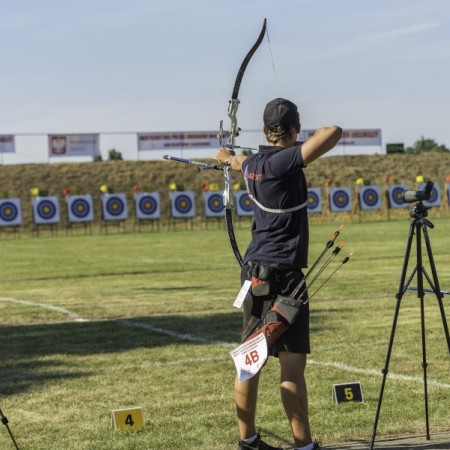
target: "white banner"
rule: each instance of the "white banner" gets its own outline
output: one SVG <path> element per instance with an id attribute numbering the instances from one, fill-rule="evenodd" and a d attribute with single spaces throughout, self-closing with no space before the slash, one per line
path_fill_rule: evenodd
<path id="1" fill-rule="evenodd" d="M 0 153 L 15 153 L 15 147 L 14 136 L 12 135 L 0 135 Z"/>
<path id="2" fill-rule="evenodd" d="M 137 137 L 138 141 L 138 151 L 157 150 L 178 150 L 187 148 L 194 149 L 214 149 L 218 148 L 218 140 L 216 131 L 200 131 L 198 132 L 165 132 L 143 133 L 138 133 Z"/>
<path id="3" fill-rule="evenodd" d="M 349 130 L 343 130 L 343 134 L 337 145 L 350 146 L 368 146 L 366 145 L 375 146 L 381 146 L 381 129 L 353 129 Z M 306 141 L 310 137 L 317 131 L 315 130 L 301 130 L 297 138 L 302 142 Z"/>
<path id="4" fill-rule="evenodd" d="M 89 156 L 93 157 L 99 150 L 99 134 L 70 134 L 66 135 L 48 135 L 49 157 L 68 157 Z"/>

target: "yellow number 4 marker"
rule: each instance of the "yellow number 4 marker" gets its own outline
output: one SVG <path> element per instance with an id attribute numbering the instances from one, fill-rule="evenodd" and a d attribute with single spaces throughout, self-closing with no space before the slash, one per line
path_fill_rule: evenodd
<path id="1" fill-rule="evenodd" d="M 112 410 L 112 427 L 116 430 L 129 430 L 142 428 L 144 426 L 144 422 L 143 411 L 141 407 L 134 407 L 130 408 L 126 408 L 122 409 Z"/>

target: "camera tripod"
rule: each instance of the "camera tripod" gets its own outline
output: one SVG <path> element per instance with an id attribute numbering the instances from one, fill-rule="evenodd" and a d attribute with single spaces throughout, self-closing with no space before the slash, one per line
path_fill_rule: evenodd
<path id="1" fill-rule="evenodd" d="M 11 438 L 15 449 L 18 450 L 19 450 L 19 448 L 15 439 L 8 424 L 9 423 L 7 418 L 6 415 L 5 417 L 0 407 L 0 419 L 2 424 L 4 424 Z"/>
<path id="2" fill-rule="evenodd" d="M 441 290 L 437 274 L 427 229 L 435 227 L 427 218 L 429 208 L 423 205 L 422 200 L 411 207 L 410 214 L 411 221 L 399 288 L 396 297 L 397 300 L 389 343 L 388 349 L 383 370 L 382 369 L 383 376 L 374 425 L 370 450 L 373 450 L 382 401 L 387 375 L 398 317 L 402 298 L 407 289 L 417 290 L 417 296 L 420 301 L 421 321 L 422 361 L 424 388 L 426 431 L 426 439 L 430 441 L 429 425 L 428 402 L 427 379 L 426 341 L 425 326 L 424 301 L 425 291 L 434 293 L 438 302 L 447 343 L 448 351 L 450 356 L 450 337 L 442 299 L 444 294 Z M 412 244 L 415 235 L 416 243 L 417 262 L 415 267 L 405 283 Z M 432 280 L 423 266 L 422 251 L 422 235 L 425 242 L 427 253 L 432 275 Z M 417 289 L 411 288 L 409 286 L 414 276 L 417 276 Z M 424 289 L 424 276 L 429 284 L 432 289 Z"/>

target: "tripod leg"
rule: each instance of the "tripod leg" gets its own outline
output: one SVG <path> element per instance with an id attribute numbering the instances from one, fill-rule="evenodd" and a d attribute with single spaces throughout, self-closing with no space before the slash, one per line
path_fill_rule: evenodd
<path id="1" fill-rule="evenodd" d="M 9 423 L 7 417 L 5 416 L 4 415 L 1 409 L 0 410 L 0 415 L 1 423 L 3 423 L 7 429 L 8 432 L 16 450 L 19 450 L 19 448 L 10 428 L 8 424 Z"/>
<path id="2" fill-rule="evenodd" d="M 420 300 L 421 322 L 422 357 L 422 363 L 424 386 L 425 415 L 426 427 L 426 439 L 430 440 L 429 425 L 428 393 L 427 382 L 427 370 L 426 347 L 425 319 L 424 302 L 424 294 L 423 277 L 424 273 L 421 243 L 421 231 L 422 229 L 420 223 L 417 223 L 416 228 L 416 239 L 417 261 L 417 285 L 418 297 Z"/>
<path id="3" fill-rule="evenodd" d="M 424 390 L 425 413 L 426 429 L 426 439 L 430 441 L 429 420 L 428 397 L 427 373 L 427 369 L 426 346 L 425 320 L 424 304 L 424 300 L 423 295 L 420 299 L 421 319 L 421 328 L 422 350 L 422 366 L 423 370 Z"/>
<path id="4" fill-rule="evenodd" d="M 428 257 L 433 278 L 433 283 L 428 280 L 436 296 L 439 305 L 444 331 L 446 338 L 447 345 L 449 356 L 450 354 L 450 335 L 445 313 L 443 302 L 443 294 L 442 294 L 437 274 L 436 267 L 434 262 L 434 258 L 432 253 L 430 241 L 427 230 L 425 226 L 423 226 L 424 238 L 426 245 Z"/>
<path id="5" fill-rule="evenodd" d="M 396 296 L 397 300 L 389 342 L 384 368 L 382 370 L 383 377 L 379 396 L 373 430 L 370 450 L 373 450 L 381 407 L 389 366 L 395 333 L 402 298 L 406 288 L 410 281 L 411 277 L 406 285 L 405 284 L 406 276 L 410 254 L 412 242 L 415 230 L 414 221 L 411 221 L 408 239 L 407 243 L 399 288 Z"/>
<path id="6" fill-rule="evenodd" d="M 392 349 L 397 322 L 400 308 L 401 298 L 402 297 L 400 293 L 397 293 L 397 301 L 392 327 L 389 343 L 384 366 L 382 370 L 383 377 L 379 396 L 378 401 L 375 419 L 372 436 L 371 445 L 370 449 L 372 450 L 374 445 L 377 428 L 381 407 L 388 370 Z"/>

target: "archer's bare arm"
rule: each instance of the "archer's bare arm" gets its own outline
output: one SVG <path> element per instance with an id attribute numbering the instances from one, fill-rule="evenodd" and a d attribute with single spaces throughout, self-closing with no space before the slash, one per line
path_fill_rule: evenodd
<path id="1" fill-rule="evenodd" d="M 342 128 L 335 126 L 328 127 L 324 127 L 317 130 L 313 136 L 312 136 L 304 142 L 301 149 L 303 160 L 305 165 L 308 165 L 335 147 L 342 135 Z"/>

